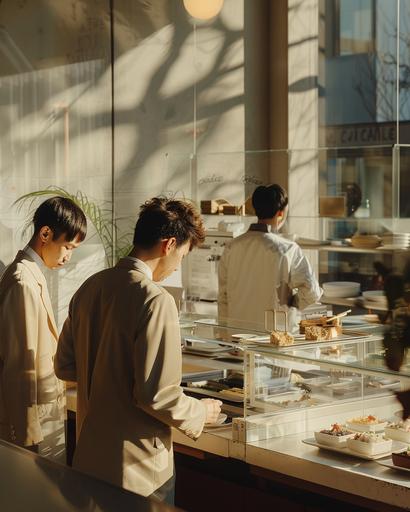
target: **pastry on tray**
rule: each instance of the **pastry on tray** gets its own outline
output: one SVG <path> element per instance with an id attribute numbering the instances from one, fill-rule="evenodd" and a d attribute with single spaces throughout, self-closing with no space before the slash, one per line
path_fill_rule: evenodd
<path id="1" fill-rule="evenodd" d="M 355 433 L 348 430 L 341 425 L 335 422 L 330 429 L 324 429 L 314 433 L 316 441 L 320 444 L 330 445 L 331 446 L 337 446 L 341 447 L 346 445 L 346 440 L 350 438 L 354 437 Z"/>
<path id="2" fill-rule="evenodd" d="M 410 443 L 410 420 L 403 421 L 401 419 L 400 421 L 391 423 L 388 424 L 385 429 L 385 435 L 389 438 L 401 442 Z"/>
<path id="3" fill-rule="evenodd" d="M 270 337 L 270 343 L 276 346 L 288 346 L 293 344 L 294 342 L 294 338 L 290 333 L 283 331 L 277 331 L 275 330 L 271 332 Z"/>
<path id="4" fill-rule="evenodd" d="M 341 334 L 342 330 L 341 326 L 322 326 L 312 325 L 305 327 L 305 339 L 312 341 L 324 341 L 331 340 L 335 338 L 340 334 Z"/>
<path id="5" fill-rule="evenodd" d="M 385 438 L 384 434 L 377 434 L 374 432 L 364 432 L 360 433 L 356 433 L 354 437 L 346 440 L 347 447 L 351 450 L 370 456 L 378 455 L 386 453 L 391 453 L 392 447 L 392 440 Z"/>
<path id="6" fill-rule="evenodd" d="M 321 327 L 341 327 L 341 318 L 336 318 L 330 319 L 326 316 L 310 319 L 304 319 L 300 321 L 299 326 L 299 330 L 300 334 L 304 334 L 306 327 L 318 326 Z"/>
<path id="7" fill-rule="evenodd" d="M 408 469 L 410 469 L 410 447 L 408 447 L 405 451 L 398 453 L 392 453 L 392 461 L 394 465 Z"/>
<path id="8" fill-rule="evenodd" d="M 367 415 L 369 416 L 364 416 L 352 418 L 347 421 L 346 424 L 347 427 L 353 430 L 365 432 L 370 432 L 383 431 L 388 422 L 383 421 L 372 415 Z"/>

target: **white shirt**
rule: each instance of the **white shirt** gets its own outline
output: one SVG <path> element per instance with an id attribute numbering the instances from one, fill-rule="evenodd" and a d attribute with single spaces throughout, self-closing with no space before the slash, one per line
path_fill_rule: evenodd
<path id="1" fill-rule="evenodd" d="M 151 280 L 153 280 L 153 273 L 150 267 L 143 261 L 137 258 L 131 256 L 127 256 L 123 259 L 128 259 L 138 264 L 140 270 Z"/>
<path id="2" fill-rule="evenodd" d="M 26 245 L 26 246 L 23 250 L 39 267 L 42 273 L 45 274 L 45 271 L 47 268 L 42 259 L 29 245 Z"/>
<path id="3" fill-rule="evenodd" d="M 218 275 L 219 279 L 218 310 L 219 320 L 233 326 L 261 331 L 265 331 L 265 310 L 279 310 L 286 311 L 288 315 L 288 330 L 294 332 L 297 328 L 298 316 L 296 307 L 302 309 L 320 300 L 322 292 L 310 264 L 297 244 L 282 237 L 278 234 L 270 232 L 270 227 L 263 224 L 253 224 L 246 233 L 234 239 L 226 247 L 219 263 Z M 282 330 L 284 326 L 279 314 L 278 324 Z"/>

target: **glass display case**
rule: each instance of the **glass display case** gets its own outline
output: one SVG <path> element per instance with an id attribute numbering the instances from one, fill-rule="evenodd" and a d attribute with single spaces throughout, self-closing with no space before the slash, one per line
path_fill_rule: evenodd
<path id="1" fill-rule="evenodd" d="M 244 420 L 236 422 L 234 432 L 237 440 L 247 442 L 330 428 L 334 423 L 345 424 L 350 419 L 360 417 L 373 416 L 378 419 L 393 419 L 400 409 L 400 405 L 393 392 L 410 388 L 410 361 L 406 360 L 400 372 L 391 371 L 384 365 L 382 334 L 365 334 L 359 330 L 348 335 L 343 339 L 317 343 L 296 342 L 291 347 L 276 348 L 269 344 L 248 343 L 244 351 L 245 398 L 244 405 Z"/>

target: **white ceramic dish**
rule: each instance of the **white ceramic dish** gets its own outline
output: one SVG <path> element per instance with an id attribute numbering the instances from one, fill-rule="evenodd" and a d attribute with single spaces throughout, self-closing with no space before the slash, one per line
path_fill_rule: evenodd
<path id="1" fill-rule="evenodd" d="M 405 430 L 395 428 L 387 427 L 385 429 L 385 436 L 390 439 L 410 444 L 410 432 L 406 432 Z"/>
<path id="2" fill-rule="evenodd" d="M 224 424 L 227 418 L 227 414 L 223 413 L 220 413 L 215 423 L 207 423 L 205 424 L 205 428 L 209 429 L 210 428 L 220 427 L 223 423 Z"/>
<path id="3" fill-rule="evenodd" d="M 378 442 L 366 442 L 359 440 L 354 439 L 350 438 L 352 439 L 347 439 L 346 444 L 348 449 L 368 456 L 373 456 L 387 453 L 391 453 L 392 449 L 392 440 L 390 439 Z"/>
<path id="4" fill-rule="evenodd" d="M 337 452 L 347 456 L 351 456 L 362 459 L 369 460 L 374 460 L 388 457 L 393 452 L 399 452 L 404 450 L 406 446 L 405 444 L 395 441 L 392 442 L 392 448 L 390 452 L 370 455 L 349 449 L 347 445 L 345 446 L 337 446 L 326 445 L 319 443 L 313 438 L 309 438 L 302 441 L 303 443 L 320 448 L 330 451 Z"/>
<path id="5" fill-rule="evenodd" d="M 366 299 L 370 301 L 379 301 L 383 302 L 387 300 L 383 290 L 372 290 L 368 291 L 363 291 L 362 296 Z"/>
<path id="6" fill-rule="evenodd" d="M 336 436 L 320 432 L 314 432 L 315 438 L 318 443 L 323 445 L 336 446 L 346 446 L 346 440 L 353 437 L 356 434 L 352 433 L 351 433 L 347 435 L 340 436 Z"/>
<path id="7" fill-rule="evenodd" d="M 338 281 L 334 282 L 326 282 L 322 285 L 325 295 L 329 297 L 340 297 L 338 298 L 357 296 L 360 292 L 360 283 L 355 282 L 343 281 Z"/>
<path id="8" fill-rule="evenodd" d="M 388 423 L 387 421 L 372 424 L 354 423 L 356 422 L 347 421 L 346 424 L 346 428 L 357 432 L 381 432 L 384 430 Z"/>

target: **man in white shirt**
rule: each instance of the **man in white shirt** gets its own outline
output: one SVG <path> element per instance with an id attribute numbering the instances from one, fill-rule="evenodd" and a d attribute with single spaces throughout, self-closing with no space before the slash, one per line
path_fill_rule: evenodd
<path id="1" fill-rule="evenodd" d="M 288 211 L 288 198 L 284 189 L 277 184 L 268 186 L 260 186 L 253 192 L 252 203 L 258 218 L 257 223 L 251 225 L 246 233 L 234 239 L 225 249 L 219 264 L 219 281 L 218 312 L 220 320 L 232 326 L 261 331 L 265 330 L 265 310 L 286 311 L 288 315 L 289 330 L 296 330 L 298 319 L 297 311 L 320 300 L 322 292 L 310 264 L 297 244 L 280 236 L 279 231 L 286 219 Z"/>
<path id="2" fill-rule="evenodd" d="M 43 202 L 36 210 L 33 217 L 34 233 L 29 243 L 16 257 L 3 274 L 0 281 L 0 438 L 57 460 L 64 462 L 64 428 L 65 404 L 63 383 L 56 378 L 53 368 L 53 358 L 57 348 L 58 334 L 44 273 L 45 269 L 61 268 L 70 260 L 73 250 L 77 248 L 86 235 L 86 219 L 82 210 L 69 199 L 61 197 L 53 197 Z"/>

